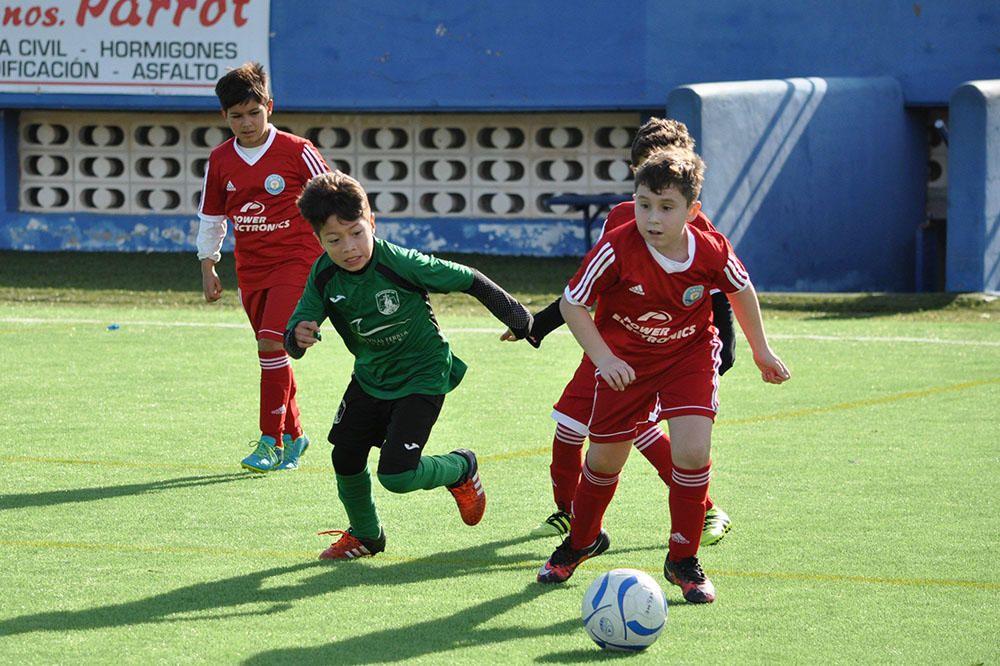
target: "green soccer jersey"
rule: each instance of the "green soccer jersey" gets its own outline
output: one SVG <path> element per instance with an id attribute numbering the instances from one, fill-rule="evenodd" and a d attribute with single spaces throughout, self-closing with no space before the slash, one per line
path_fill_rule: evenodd
<path id="1" fill-rule="evenodd" d="M 394 399 L 413 394 L 439 395 L 449 392 L 459 384 L 467 367 L 451 350 L 447 340 L 437 323 L 428 298 L 428 292 L 441 293 L 467 290 L 473 282 L 473 271 L 468 267 L 410 250 L 376 238 L 372 258 L 363 271 L 353 273 L 340 268 L 324 253 L 314 264 L 302 296 L 288 324 L 290 330 L 302 321 L 323 322 L 328 317 L 354 358 L 354 376 L 366 392 L 379 399 Z"/>

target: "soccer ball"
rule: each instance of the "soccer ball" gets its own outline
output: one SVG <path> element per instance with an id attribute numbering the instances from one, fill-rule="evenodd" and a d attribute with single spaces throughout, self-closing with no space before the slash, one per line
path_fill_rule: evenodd
<path id="1" fill-rule="evenodd" d="M 599 576 L 590 586 L 584 596 L 582 606 L 582 618 L 585 629 L 594 642 L 603 649 L 621 651 L 641 651 L 654 643 L 664 628 L 667 617 L 667 603 L 662 590 L 652 577 L 641 571 L 623 568 L 612 570 Z"/>

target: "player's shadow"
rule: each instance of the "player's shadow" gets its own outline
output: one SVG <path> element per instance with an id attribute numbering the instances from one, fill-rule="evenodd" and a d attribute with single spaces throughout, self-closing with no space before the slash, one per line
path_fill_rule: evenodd
<path id="1" fill-rule="evenodd" d="M 250 478 L 246 473 L 228 473 L 213 475 L 191 476 L 160 480 L 144 483 L 79 488 L 31 493 L 20 493 L 0 495 L 0 511 L 4 510 L 90 502 L 120 497 L 135 496 L 170 490 L 214 485 Z"/>
<path id="2" fill-rule="evenodd" d="M 531 537 L 518 537 L 430 555 L 385 566 L 377 566 L 377 559 L 339 562 L 324 562 L 317 560 L 266 569 L 243 575 L 190 585 L 135 601 L 112 604 L 81 610 L 41 612 L 0 621 L 0 636 L 37 632 L 68 632 L 146 624 L 201 621 L 231 617 L 261 617 L 274 616 L 290 608 L 295 601 L 335 594 L 340 590 L 365 585 L 402 585 L 444 578 L 450 586 L 456 578 L 466 575 L 483 575 L 536 561 L 540 558 L 535 550 L 503 554 L 502 549 L 528 541 Z M 282 585 L 280 577 L 313 570 L 313 575 Z M 356 615 L 364 609 L 342 607 L 344 613 Z M 331 597 L 331 613 L 340 608 Z M 136 572 L 145 569 L 139 561 Z M 120 571 L 122 577 L 128 576 L 130 571 Z M 522 600 L 529 598 L 526 592 L 519 596 Z"/>
<path id="3" fill-rule="evenodd" d="M 321 646 L 275 648 L 258 654 L 242 662 L 251 666 L 261 666 L 274 663 L 359 665 L 403 662 L 420 657 L 450 651 L 460 647 L 491 645 L 497 662 L 505 662 L 503 643 L 541 636 L 563 636 L 580 627 L 580 619 L 575 616 L 549 625 L 492 627 L 482 626 L 515 608 L 557 588 L 551 585 L 541 585 L 531 580 L 522 590 L 460 609 L 452 615 L 345 638 Z M 365 607 L 364 614 L 379 616 L 378 599 L 372 598 L 371 603 Z M 387 597 L 385 603 L 393 603 Z"/>
<path id="4" fill-rule="evenodd" d="M 549 592 L 569 591 L 580 596 L 587 585 L 586 579 L 565 585 L 541 585 L 534 581 L 534 566 L 523 589 L 504 596 L 489 598 L 477 604 L 461 608 L 451 615 L 354 636 L 323 645 L 307 647 L 278 647 L 260 653 L 242 662 L 251 666 L 262 666 L 275 663 L 357 665 L 402 662 L 467 646 L 492 645 L 497 662 L 505 662 L 505 655 L 516 659 L 519 655 L 504 652 L 504 643 L 542 636 L 563 636 L 582 629 L 580 617 L 576 615 L 545 625 L 532 621 L 526 625 L 498 627 L 484 626 L 504 614 Z M 542 660 L 566 663 L 605 659 L 610 653 L 595 648 L 591 650 L 577 650 L 546 655 Z M 379 597 L 372 597 L 363 612 L 376 617 L 380 614 Z M 641 546 L 618 549 L 618 554 L 647 550 L 651 548 Z M 473 572 L 452 570 L 447 577 Z M 386 596 L 383 603 L 392 604 L 391 596 Z M 531 537 L 523 537 L 509 542 L 525 541 Z"/>

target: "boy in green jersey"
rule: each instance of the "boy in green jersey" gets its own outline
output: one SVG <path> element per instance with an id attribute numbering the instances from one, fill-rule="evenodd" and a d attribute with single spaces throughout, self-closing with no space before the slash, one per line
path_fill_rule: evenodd
<path id="1" fill-rule="evenodd" d="M 285 349 L 296 359 L 320 340 L 320 325 L 328 318 L 355 359 L 352 376 L 329 432 L 338 494 L 348 516 L 349 529 L 326 532 L 341 537 L 320 555 L 320 559 L 349 559 L 372 556 L 385 549 L 385 535 L 374 502 L 367 460 L 371 447 L 381 448 L 376 476 L 383 487 L 397 494 L 446 486 L 457 503 L 462 520 L 470 526 L 480 522 L 487 503 L 474 452 L 462 448 L 445 455 L 421 455 L 447 394 L 460 383 L 467 366 L 454 356 L 429 304 L 428 293 L 463 291 L 477 298 L 518 337 L 525 337 L 533 322 L 530 314 L 516 299 L 475 269 L 400 247 L 374 236 L 375 220 L 362 185 L 341 171 L 318 175 L 308 182 L 297 203 L 302 215 L 312 226 L 325 252 L 314 264 L 302 296 L 285 330 Z"/>

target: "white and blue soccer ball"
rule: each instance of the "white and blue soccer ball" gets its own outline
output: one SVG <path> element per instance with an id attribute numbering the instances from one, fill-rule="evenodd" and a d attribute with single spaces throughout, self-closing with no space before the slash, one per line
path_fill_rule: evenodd
<path id="1" fill-rule="evenodd" d="M 623 568 L 615 569 L 601 575 L 590 586 L 583 597 L 582 610 L 583 624 L 589 636 L 603 649 L 619 651 L 641 651 L 654 643 L 664 629 L 668 613 L 666 599 L 661 588 L 652 577 L 641 571 Z"/>

